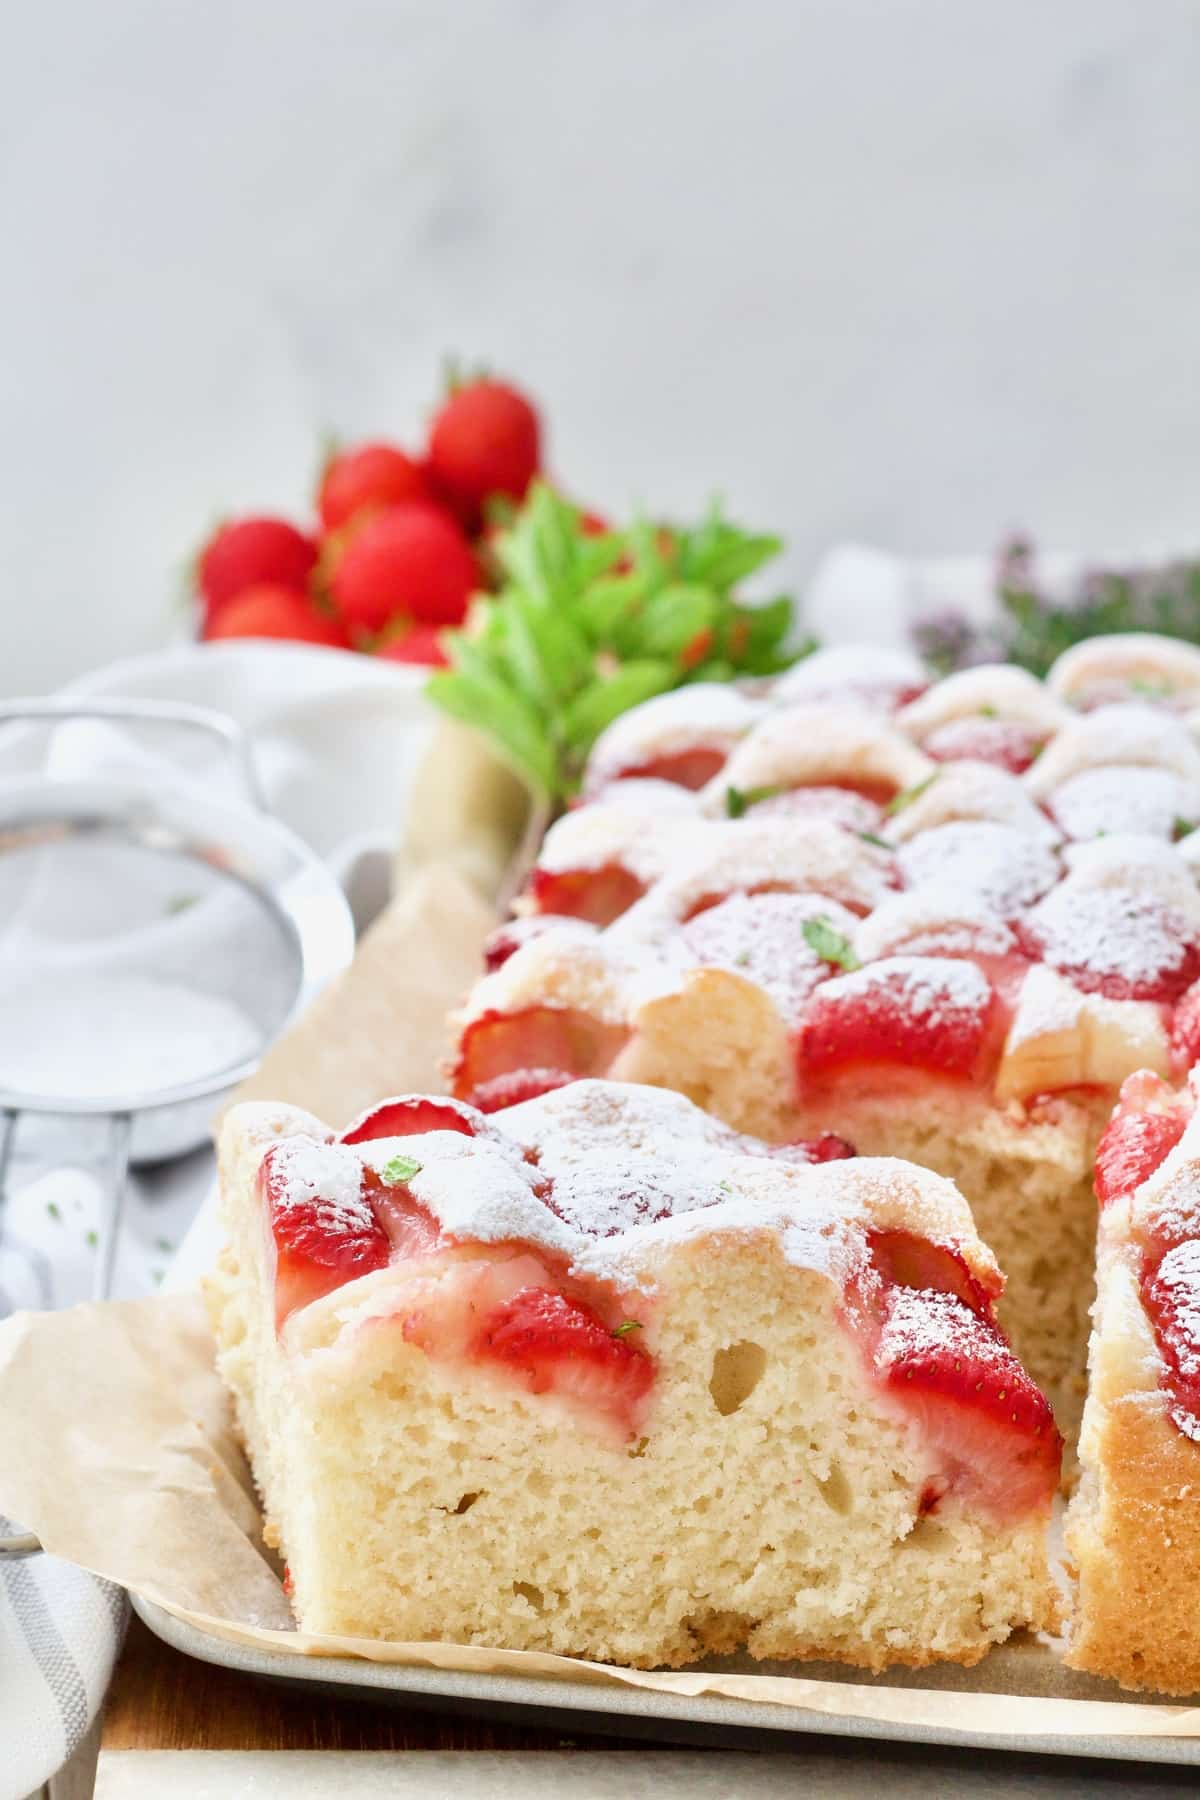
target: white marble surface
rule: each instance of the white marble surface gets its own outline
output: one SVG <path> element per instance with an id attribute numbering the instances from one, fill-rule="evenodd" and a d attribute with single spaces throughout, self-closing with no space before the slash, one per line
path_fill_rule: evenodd
<path id="1" fill-rule="evenodd" d="M 454 347 L 521 375 L 547 403 L 556 469 L 595 503 L 690 507 L 718 485 L 745 514 L 788 530 L 796 579 L 831 541 L 851 537 L 919 553 L 987 548 L 1016 521 L 1061 544 L 1186 542 L 1199 536 L 1195 398 L 1200 386 L 1200 33 L 1192 0 L 745 0 L 736 9 L 718 0 L 456 0 L 176 0 L 64 0 L 8 19 L 0 145 L 0 391 L 6 450 L 0 493 L 0 693 L 48 687 L 84 667 L 161 640 L 172 630 L 172 579 L 209 519 L 228 506 L 296 506 L 306 488 L 321 431 L 402 430 L 424 410 L 440 353 Z"/>

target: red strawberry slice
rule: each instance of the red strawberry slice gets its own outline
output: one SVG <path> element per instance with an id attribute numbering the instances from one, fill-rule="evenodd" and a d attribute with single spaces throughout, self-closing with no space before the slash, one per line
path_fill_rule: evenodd
<path id="1" fill-rule="evenodd" d="M 798 1049 L 801 1076 L 861 1065 L 888 1063 L 911 1065 L 953 1076 L 981 1078 L 991 1057 L 998 1049 L 998 1004 L 985 974 L 969 962 L 947 958 L 898 956 L 870 964 L 858 971 L 830 979 L 815 991 L 799 1030 Z"/>
<path id="2" fill-rule="evenodd" d="M 1191 1440 L 1200 1440 L 1200 1239 L 1194 1237 L 1144 1259 L 1141 1282 L 1142 1298 L 1164 1366 L 1160 1383 L 1170 1397 L 1170 1415 L 1173 1423 Z"/>
<path id="3" fill-rule="evenodd" d="M 1015 722 L 978 715 L 951 721 L 937 728 L 922 744 L 925 753 L 935 761 L 944 762 L 964 759 L 986 762 L 1020 776 L 1031 766 L 1045 743 L 1045 735 Z"/>
<path id="4" fill-rule="evenodd" d="M 338 1136 L 339 1143 L 351 1145 L 382 1138 L 411 1136 L 436 1131 L 451 1131 L 470 1136 L 478 1135 L 485 1128 L 483 1120 L 475 1110 L 454 1099 L 432 1099 L 424 1096 L 408 1095 L 387 1100 L 365 1111 Z"/>
<path id="5" fill-rule="evenodd" d="M 892 1289 L 889 1310 L 875 1352 L 875 1370 L 888 1392 L 900 1402 L 941 1464 L 949 1493 L 959 1492 L 1000 1519 L 1015 1518 L 1049 1505 L 1059 1481 L 1062 1441 L 1049 1406 L 1008 1347 L 997 1327 L 950 1293 L 900 1286 Z"/>
<path id="6" fill-rule="evenodd" d="M 1159 1167 L 1186 1129 L 1192 1109 L 1190 1095 L 1178 1093 L 1159 1077 L 1145 1070 L 1129 1076 L 1122 1085 L 1119 1101 L 1097 1147 L 1095 1162 L 1095 1189 L 1101 1208 L 1114 1200 L 1129 1195 Z"/>
<path id="7" fill-rule="evenodd" d="M 476 1086 L 472 1096 L 474 1105 L 484 1114 L 489 1114 L 518 1105 L 570 1084 L 579 1078 L 569 1072 L 548 1068 L 534 1068 L 517 1070 L 490 1078 Z"/>
<path id="8" fill-rule="evenodd" d="M 743 797 L 745 814 L 753 813 L 756 819 L 775 817 L 826 820 L 858 834 L 880 835 L 884 820 L 883 807 L 856 791 L 843 786 L 815 786 L 789 789 L 779 792 L 752 790 Z"/>
<path id="9" fill-rule="evenodd" d="M 310 1139 L 292 1138 L 270 1147 L 263 1160 L 259 1176 L 276 1250 L 275 1295 L 276 1329 L 280 1329 L 291 1313 L 352 1280 L 387 1265 L 390 1239 L 375 1214 L 366 1173 L 357 1157 L 342 1146 L 319 1144 Z"/>
<path id="10" fill-rule="evenodd" d="M 1200 1059 L 1200 980 L 1183 993 L 1175 1008 L 1170 1035 L 1172 1064 L 1178 1075 L 1186 1074 Z"/>
<path id="11" fill-rule="evenodd" d="M 808 1140 L 802 1139 L 789 1144 L 776 1146 L 769 1152 L 776 1160 L 789 1161 L 810 1165 L 852 1158 L 857 1155 L 855 1147 L 847 1140 L 834 1134 L 826 1133 L 815 1139 Z"/>
<path id="12" fill-rule="evenodd" d="M 992 1302 L 1002 1289 L 1003 1282 L 998 1276 L 987 1285 L 975 1275 L 960 1252 L 952 1247 L 901 1229 L 872 1231 L 868 1237 L 869 1254 L 873 1265 L 889 1288 L 900 1287 L 950 1294 L 988 1321 L 992 1321 Z"/>
<path id="13" fill-rule="evenodd" d="M 1101 1207 L 1130 1194 L 1158 1168 L 1183 1134 L 1187 1121 L 1181 1113 L 1173 1112 L 1128 1114 L 1119 1111 L 1106 1128 L 1098 1146 L 1095 1163 L 1095 1191 Z"/>
<path id="14" fill-rule="evenodd" d="M 672 753 L 665 753 L 622 768 L 617 771 L 605 770 L 605 782 L 629 779 L 661 780 L 693 791 L 701 789 L 724 767 L 729 751 L 724 746 L 698 744 Z"/>
<path id="15" fill-rule="evenodd" d="M 484 942 L 483 959 L 485 970 L 491 972 L 503 966 L 516 951 L 529 941 L 561 927 L 567 922 L 561 916 L 550 913 L 537 913 L 510 920 L 495 929 Z M 585 922 L 573 918 L 568 925 L 579 934 L 586 935 Z"/>
<path id="16" fill-rule="evenodd" d="M 642 1330 L 635 1328 L 615 1333 L 585 1303 L 558 1292 L 533 1286 L 521 1289 L 494 1310 L 484 1324 L 473 1348 L 478 1356 L 499 1362 L 534 1394 L 552 1393 L 608 1414 L 629 1436 L 654 1381 L 655 1369 L 652 1359 L 636 1344 Z"/>
<path id="17" fill-rule="evenodd" d="M 511 1013 L 488 1011 L 469 1023 L 462 1035 L 453 1080 L 453 1092 L 459 1098 L 480 1106 L 476 1091 L 500 1076 L 551 1072 L 563 1078 L 604 1075 L 627 1039 L 627 1031 L 570 1008 L 534 1007 Z"/>
<path id="18" fill-rule="evenodd" d="M 390 1249 L 389 1262 L 427 1256 L 444 1242 L 439 1221 L 414 1197 L 405 1181 L 388 1181 L 373 1169 L 367 1167 L 364 1171 L 365 1188 L 370 1197 L 373 1210 L 388 1238 Z"/>
<path id="19" fill-rule="evenodd" d="M 537 912 L 581 919 L 603 927 L 617 919 L 645 893 L 645 885 L 621 864 L 610 862 L 594 869 L 554 872 L 535 867 L 530 880 L 528 892 Z"/>
<path id="20" fill-rule="evenodd" d="M 1025 952 L 1065 975 L 1084 992 L 1099 993 L 1110 999 L 1173 1002 L 1200 976 L 1200 940 L 1189 919 L 1154 894 L 1123 886 L 1080 890 L 1063 885 L 1051 891 L 1018 926 L 1018 934 Z"/>

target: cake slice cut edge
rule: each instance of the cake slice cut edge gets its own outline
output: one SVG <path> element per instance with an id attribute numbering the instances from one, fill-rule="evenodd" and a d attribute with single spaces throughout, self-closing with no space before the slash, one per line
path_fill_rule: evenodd
<path id="1" fill-rule="evenodd" d="M 219 1354 L 302 1629 L 323 1634 L 484 1644 L 655 1668 L 746 1646 L 755 1657 L 836 1659 L 870 1669 L 978 1659 L 1017 1628 L 1053 1629 L 1059 1611 L 1045 1541 L 1061 1446 L 1050 1412 L 993 1323 L 1000 1276 L 951 1183 L 893 1160 L 847 1159 L 845 1145 L 768 1151 L 667 1092 L 586 1080 L 487 1118 L 449 1100 L 401 1099 L 337 1139 L 316 1119 L 288 1108 L 241 1106 L 228 1116 L 220 1143 L 225 1250 L 208 1289 Z"/>
<path id="2" fill-rule="evenodd" d="M 1178 1092 L 1150 1073 L 1130 1077 L 1097 1154 L 1097 1189 L 1101 1201 L 1097 1252 L 1097 1294 L 1089 1356 L 1090 1377 L 1079 1447 L 1082 1475 L 1066 1517 L 1066 1544 L 1077 1587 L 1065 1660 L 1075 1668 L 1115 1680 L 1128 1689 L 1183 1695 L 1200 1689 L 1200 1435 L 1200 1127 L 1195 1120 L 1196 1074 L 1188 1089 Z"/>

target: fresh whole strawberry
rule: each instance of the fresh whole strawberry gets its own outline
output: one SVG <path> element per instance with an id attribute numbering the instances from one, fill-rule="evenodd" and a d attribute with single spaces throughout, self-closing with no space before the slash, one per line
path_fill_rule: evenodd
<path id="1" fill-rule="evenodd" d="M 205 603 L 207 621 L 211 621 L 220 609 L 247 590 L 267 583 L 304 594 L 318 555 L 313 540 L 287 522 L 273 517 L 251 517 L 222 524 L 201 551 L 196 570 L 197 585 Z"/>
<path id="2" fill-rule="evenodd" d="M 437 482 L 453 500 L 480 516 L 484 502 L 492 495 L 505 495 L 515 501 L 522 500 L 540 465 L 540 428 L 538 415 L 528 400 L 512 387 L 488 378 L 457 387 L 437 413 L 430 433 L 429 460 Z"/>
<path id="3" fill-rule="evenodd" d="M 477 583 L 477 569 L 469 544 L 454 520 L 445 511 L 422 503 L 390 508 L 371 519 L 351 538 L 332 577 L 332 594 L 341 617 L 353 633 L 375 634 L 401 614 L 428 625 L 447 626 L 460 624 Z"/>
<path id="4" fill-rule="evenodd" d="M 337 452 L 328 462 L 323 473 L 318 494 L 318 507 L 323 526 L 327 531 L 340 529 L 356 516 L 367 510 L 377 511 L 390 506 L 431 500 L 430 490 L 421 465 L 395 446 L 380 441 Z"/>
<path id="5" fill-rule="evenodd" d="M 333 648 L 349 649 L 349 643 L 345 629 L 340 620 L 320 613 L 305 595 L 275 584 L 261 584 L 252 587 L 225 604 L 205 625 L 204 638 L 209 641 L 242 638 L 277 639 L 306 642 Z"/>
<path id="6" fill-rule="evenodd" d="M 381 659 L 432 667 L 448 667 L 448 659 L 441 643 L 442 627 L 420 624 L 411 627 L 400 635 L 380 644 L 375 652 Z"/>

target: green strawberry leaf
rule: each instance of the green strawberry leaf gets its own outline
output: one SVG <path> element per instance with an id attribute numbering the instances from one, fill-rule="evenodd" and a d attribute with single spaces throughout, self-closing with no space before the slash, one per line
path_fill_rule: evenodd
<path id="1" fill-rule="evenodd" d="M 676 672 L 668 661 L 646 660 L 626 663 L 608 677 L 600 678 L 577 696 L 563 711 L 564 737 L 574 750 L 585 755 L 601 732 L 620 715 L 634 706 L 676 685 Z"/>
<path id="2" fill-rule="evenodd" d="M 474 604 L 468 629 L 446 636 L 451 671 L 432 677 L 427 690 L 435 705 L 491 735 L 506 758 L 553 800 L 563 800 L 576 789 L 590 745 L 604 728 L 629 707 L 683 683 L 776 673 L 809 648 L 793 644 L 793 603 L 782 597 L 760 606 L 740 605 L 728 590 L 779 548 L 777 539 L 742 532 L 712 506 L 697 527 L 681 528 L 639 518 L 626 531 L 585 532 L 579 511 L 540 481 L 490 546 L 504 582 L 498 593 Z"/>

